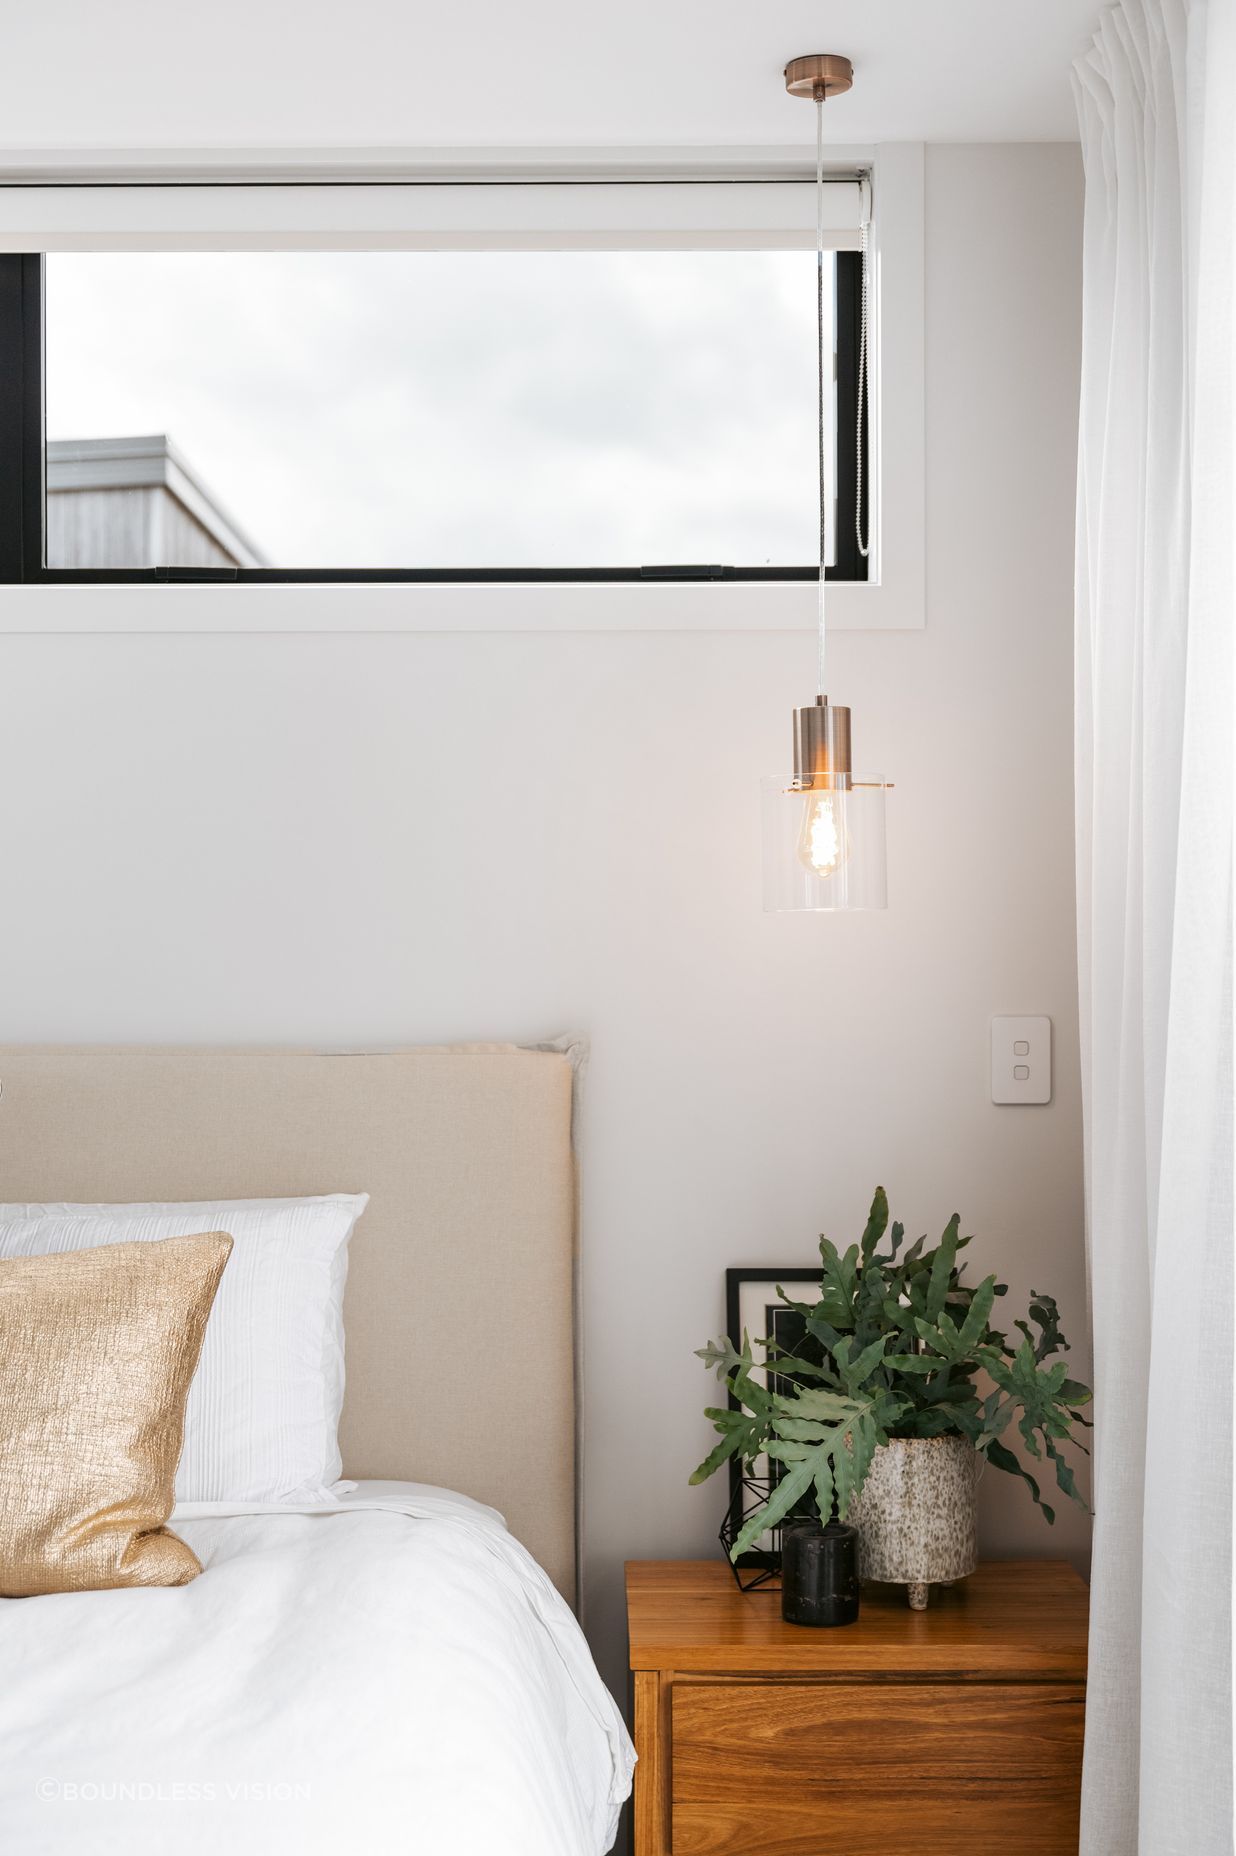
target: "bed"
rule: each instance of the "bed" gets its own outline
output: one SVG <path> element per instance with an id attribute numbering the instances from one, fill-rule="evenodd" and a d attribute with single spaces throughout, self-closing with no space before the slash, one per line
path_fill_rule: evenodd
<path id="1" fill-rule="evenodd" d="M 329 1503 L 181 1502 L 170 1524 L 200 1558 L 204 1573 L 182 1589 L 79 1592 L 1 1600 L 0 1813 L 6 1851 L 187 1851 L 450 1850 L 464 1856 L 589 1856 L 609 1849 L 631 1776 L 631 1746 L 572 1612 L 577 1563 L 574 1304 L 576 1189 L 571 1131 L 577 1047 L 533 1050 L 494 1046 L 378 1053 L 20 1049 L 0 1050 L 0 1199 L 11 1202 L 251 1199 L 366 1191 L 371 1199 L 351 1242 L 346 1294 L 347 1382 L 340 1437 L 347 1486 Z"/>

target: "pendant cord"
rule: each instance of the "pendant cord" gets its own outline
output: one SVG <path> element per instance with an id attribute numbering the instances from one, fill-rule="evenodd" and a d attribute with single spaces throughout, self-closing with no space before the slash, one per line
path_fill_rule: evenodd
<path id="1" fill-rule="evenodd" d="M 815 97 L 816 117 L 816 144 L 817 324 L 817 409 L 819 520 L 818 633 L 818 665 L 817 694 L 823 700 L 826 695 L 826 585 L 827 551 L 825 409 L 824 189 L 823 178 L 823 92 L 819 88 Z"/>
<path id="2" fill-rule="evenodd" d="M 869 540 L 865 534 L 862 516 L 863 504 L 863 425 L 867 402 L 868 342 L 868 288 L 870 219 L 867 204 L 867 183 L 863 182 L 864 209 L 861 225 L 860 264 L 860 324 L 855 442 L 856 473 L 855 530 L 858 552 L 863 559 L 869 555 Z"/>

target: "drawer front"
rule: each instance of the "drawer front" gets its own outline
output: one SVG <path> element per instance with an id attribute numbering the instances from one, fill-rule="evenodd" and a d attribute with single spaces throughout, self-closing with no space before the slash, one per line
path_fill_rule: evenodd
<path id="1" fill-rule="evenodd" d="M 672 1856 L 992 1856 L 1076 1856 L 1085 1691 L 1077 1686 L 748 1683 L 676 1682 L 672 1700 Z"/>

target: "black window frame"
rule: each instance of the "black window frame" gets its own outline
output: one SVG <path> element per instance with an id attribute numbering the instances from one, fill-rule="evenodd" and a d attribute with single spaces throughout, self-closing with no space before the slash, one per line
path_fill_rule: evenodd
<path id="1" fill-rule="evenodd" d="M 651 564 L 639 567 L 383 568 L 176 567 L 60 568 L 46 566 L 45 257 L 42 253 L 0 253 L 0 584 L 255 583 L 652 583 L 704 581 L 774 582 L 816 580 L 819 565 L 737 566 L 718 564 Z M 859 252 L 836 251 L 837 454 L 835 560 L 826 571 L 829 581 L 864 582 L 868 577 L 867 557 L 858 548 L 858 532 L 868 535 L 868 394 L 859 385 L 862 271 Z"/>

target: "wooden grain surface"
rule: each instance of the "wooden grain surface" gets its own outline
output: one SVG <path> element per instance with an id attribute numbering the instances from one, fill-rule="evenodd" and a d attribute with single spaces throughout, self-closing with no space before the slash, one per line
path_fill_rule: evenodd
<path id="1" fill-rule="evenodd" d="M 670 1856 L 671 1773 L 670 1756 L 672 1742 L 670 1716 L 671 1682 L 658 1672 L 637 1672 L 635 1676 L 635 1722 L 634 1733 L 639 1779 L 634 1798 L 635 1846 L 642 1856 Z"/>
<path id="2" fill-rule="evenodd" d="M 809 1675 L 817 1680 L 837 1679 L 974 1681 L 979 1680 L 1085 1682 L 1088 1591 L 1076 1571 L 1063 1561 L 990 1562 L 951 1589 L 935 1589 L 926 1612 L 910 1611 L 902 1587 L 864 1586 L 859 1623 L 844 1628 L 815 1630 L 783 1623 L 778 1590 L 740 1593 L 726 1563 L 719 1561 L 632 1562 L 626 1567 L 631 1668 L 635 1670 Z"/>
<path id="3" fill-rule="evenodd" d="M 955 1684 L 903 1685 L 697 1681 L 674 1687 L 672 1710 L 671 1848 L 676 1856 L 931 1856 L 1076 1856 L 1085 1691 L 1078 1685 Z M 637 1842 L 640 1856 L 658 1847 Z"/>

